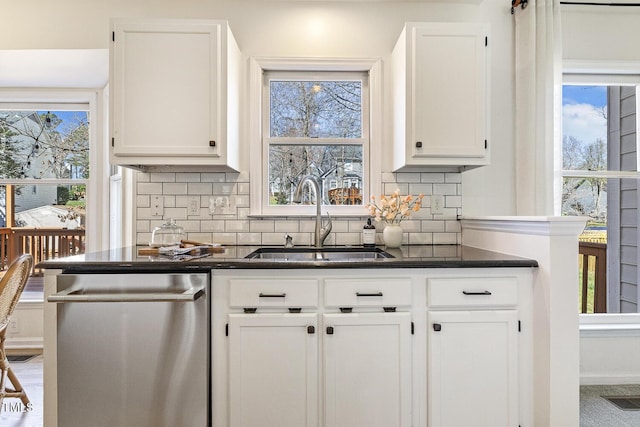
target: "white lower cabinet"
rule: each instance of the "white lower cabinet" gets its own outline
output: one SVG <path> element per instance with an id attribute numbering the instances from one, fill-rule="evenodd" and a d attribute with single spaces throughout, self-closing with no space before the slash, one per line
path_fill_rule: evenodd
<path id="1" fill-rule="evenodd" d="M 212 426 L 220 427 L 533 427 L 532 269 L 420 269 L 392 269 L 254 270 L 214 271 L 212 287 Z"/>
<path id="2" fill-rule="evenodd" d="M 518 427 L 518 316 L 515 310 L 498 311 L 432 311 L 428 313 L 428 411 L 429 427 Z"/>
<path id="3" fill-rule="evenodd" d="M 277 426 L 282 427 L 311 427 L 318 426 L 318 359 L 317 314 L 229 314 L 229 381 L 230 425 L 240 427 Z"/>
<path id="4" fill-rule="evenodd" d="M 323 315 L 324 331 L 324 347 L 325 385 L 324 390 L 325 412 L 325 427 L 411 427 L 411 313 L 371 313 L 327 314 Z"/>

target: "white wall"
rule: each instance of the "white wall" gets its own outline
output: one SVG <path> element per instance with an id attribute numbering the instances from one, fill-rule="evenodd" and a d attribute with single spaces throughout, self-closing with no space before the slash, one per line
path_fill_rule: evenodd
<path id="1" fill-rule="evenodd" d="M 244 56 L 381 57 L 385 64 L 384 75 L 388 77 L 390 53 L 405 21 L 481 21 L 491 23 L 491 129 L 492 165 L 465 173 L 463 180 L 463 208 L 471 214 L 512 214 L 515 208 L 513 157 L 513 21 L 508 4 L 501 0 L 441 2 L 436 1 L 408 2 L 395 1 L 317 2 L 300 1 L 278 2 L 254 0 L 187 0 L 179 2 L 171 0 L 118 0 L 108 1 L 66 0 L 55 2 L 38 0 L 30 2 L 12 2 L 2 5 L 3 16 L 9 17 L 0 28 L 0 49 L 103 49 L 109 46 L 109 17 L 167 17 L 227 19 Z M 385 126 L 385 141 L 391 141 L 391 127 Z M 387 142 L 383 158 L 390 159 L 391 147 Z M 385 102 L 385 117 L 390 117 L 389 102 Z M 242 169 L 248 171 L 248 158 L 244 158 Z M 386 85 L 385 99 L 390 99 L 390 87 Z M 389 172 L 391 166 L 389 161 L 382 169 Z"/>

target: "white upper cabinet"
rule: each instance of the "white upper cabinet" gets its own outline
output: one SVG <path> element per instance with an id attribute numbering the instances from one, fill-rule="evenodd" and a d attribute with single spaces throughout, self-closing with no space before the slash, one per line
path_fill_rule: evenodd
<path id="1" fill-rule="evenodd" d="M 143 168 L 158 166 L 190 166 L 238 169 L 238 159 L 240 52 L 226 21 L 200 20 L 158 20 L 118 19 L 112 21 L 112 40 L 110 54 L 110 79 L 111 160 L 113 164 Z"/>
<path id="2" fill-rule="evenodd" d="M 488 25 L 473 23 L 406 23 L 394 49 L 392 57 L 393 104 L 394 170 L 414 170 L 426 166 L 450 167 L 462 170 L 466 168 L 489 164 L 488 115 Z"/>

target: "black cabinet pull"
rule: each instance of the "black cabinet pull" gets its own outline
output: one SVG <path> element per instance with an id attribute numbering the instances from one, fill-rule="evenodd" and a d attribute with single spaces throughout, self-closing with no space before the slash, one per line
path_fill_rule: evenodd
<path id="1" fill-rule="evenodd" d="M 435 323 L 434 322 L 433 327 L 434 331 L 439 332 L 440 332 L 442 328 L 441 324 Z"/>
<path id="2" fill-rule="evenodd" d="M 312 325 L 311 325 L 307 327 L 307 333 L 310 334 L 315 334 L 315 327 Z"/>
<path id="3" fill-rule="evenodd" d="M 341 307 L 339 308 L 341 313 L 352 313 L 353 309 L 352 307 Z"/>
<path id="4" fill-rule="evenodd" d="M 422 148 L 423 143 L 421 142 L 423 141 L 417 141 L 415 145 L 417 149 L 418 148 Z"/>
<path id="5" fill-rule="evenodd" d="M 382 297 L 384 293 L 380 292 L 372 293 L 368 293 L 356 292 L 356 296 L 361 297 Z"/>
<path id="6" fill-rule="evenodd" d="M 334 328 L 332 326 L 328 326 L 326 329 L 326 333 L 329 335 L 333 335 L 334 333 Z"/>
<path id="7" fill-rule="evenodd" d="M 467 291 L 463 291 L 461 292 L 465 295 L 481 295 L 479 296 L 486 295 L 491 295 L 493 294 L 489 291 L 483 291 L 475 292 Z"/>
<path id="8" fill-rule="evenodd" d="M 303 308 L 294 307 L 290 307 L 292 308 L 288 308 L 289 313 L 301 313 L 302 309 Z"/>
<path id="9" fill-rule="evenodd" d="M 212 147 L 216 147 L 216 141 L 214 140 L 210 140 L 209 142 L 209 146 Z"/>
<path id="10" fill-rule="evenodd" d="M 396 307 L 383 307 L 384 312 L 396 312 Z"/>
<path id="11" fill-rule="evenodd" d="M 259 295 L 260 298 L 284 298 L 286 297 L 286 293 L 271 294 L 261 293 Z"/>
<path id="12" fill-rule="evenodd" d="M 251 308 L 247 307 L 242 309 L 245 314 L 251 314 L 256 313 L 257 309 L 258 308 L 253 307 Z"/>

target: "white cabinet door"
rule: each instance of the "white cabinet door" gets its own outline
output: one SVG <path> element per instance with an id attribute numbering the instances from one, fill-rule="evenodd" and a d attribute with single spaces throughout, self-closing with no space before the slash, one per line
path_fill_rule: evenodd
<path id="1" fill-rule="evenodd" d="M 111 56 L 111 111 L 112 161 L 117 164 L 166 165 L 195 164 L 223 164 L 227 162 L 227 143 L 236 143 L 227 139 L 227 96 L 229 50 L 237 47 L 225 22 L 204 20 L 114 20 Z"/>
<path id="2" fill-rule="evenodd" d="M 488 149 L 487 54 L 487 27 L 483 24 L 453 23 L 420 23 L 407 25 L 394 51 L 394 80 L 395 100 L 394 111 L 395 135 L 394 170 L 409 166 L 431 165 L 472 166 L 488 164 Z"/>
<path id="3" fill-rule="evenodd" d="M 517 311 L 512 310 L 500 311 L 466 311 L 428 312 L 428 427 L 512 427 L 518 425 L 518 327 Z"/>
<path id="4" fill-rule="evenodd" d="M 411 321 L 409 313 L 360 313 L 356 314 L 324 314 L 323 332 L 325 360 L 325 427 L 407 427 L 411 425 Z"/>
<path id="5" fill-rule="evenodd" d="M 318 426 L 318 345 L 317 314 L 229 314 L 229 381 L 230 427 L 263 427 L 267 426 L 290 427 L 311 427 Z"/>

